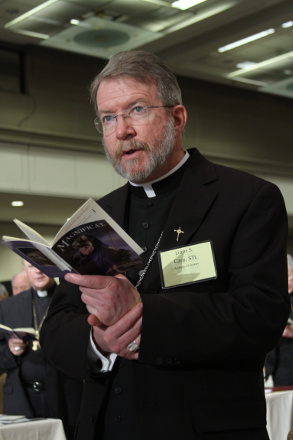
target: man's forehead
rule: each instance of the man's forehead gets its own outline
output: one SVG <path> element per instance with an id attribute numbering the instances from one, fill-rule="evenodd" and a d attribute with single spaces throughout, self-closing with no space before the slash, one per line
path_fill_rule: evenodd
<path id="1" fill-rule="evenodd" d="M 150 83 L 146 83 L 130 78 L 119 77 L 114 79 L 106 79 L 102 81 L 97 92 L 97 104 L 100 111 L 106 111 L 108 110 L 107 106 L 119 103 L 134 102 L 140 99 L 147 99 L 151 96 L 157 96 L 157 88 L 156 83 L 152 82 Z"/>

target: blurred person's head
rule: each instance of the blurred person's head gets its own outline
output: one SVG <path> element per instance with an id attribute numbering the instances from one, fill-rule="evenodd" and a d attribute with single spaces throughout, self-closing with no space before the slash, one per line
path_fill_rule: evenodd
<path id="1" fill-rule="evenodd" d="M 293 257 L 289 254 L 287 254 L 288 270 L 288 292 L 289 294 L 293 293 Z"/>
<path id="2" fill-rule="evenodd" d="M 0 283 L 0 301 L 4 300 L 4 299 L 8 298 L 9 295 L 5 286 L 3 285 L 5 284 Z"/>
<path id="3" fill-rule="evenodd" d="M 11 281 L 12 293 L 14 295 L 16 295 L 21 292 L 27 290 L 31 287 L 31 284 L 28 277 L 26 272 L 23 270 L 15 275 L 14 276 Z"/>
<path id="4" fill-rule="evenodd" d="M 54 278 L 50 278 L 38 269 L 25 260 L 23 260 L 23 268 L 28 278 L 31 285 L 35 290 L 44 291 L 50 288 L 55 282 Z"/>

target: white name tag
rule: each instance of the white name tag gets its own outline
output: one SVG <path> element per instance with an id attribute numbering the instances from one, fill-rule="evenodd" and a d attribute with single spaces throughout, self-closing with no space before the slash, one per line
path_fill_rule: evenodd
<path id="1" fill-rule="evenodd" d="M 163 250 L 158 253 L 162 284 L 162 288 L 169 288 L 181 285 L 195 283 L 201 281 L 217 278 L 217 274 L 213 250 L 211 241 L 207 241 L 182 247 L 178 247 L 168 250 Z"/>

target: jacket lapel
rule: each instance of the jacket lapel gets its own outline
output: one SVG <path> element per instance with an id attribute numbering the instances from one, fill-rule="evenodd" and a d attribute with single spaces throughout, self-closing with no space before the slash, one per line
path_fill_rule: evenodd
<path id="1" fill-rule="evenodd" d="M 215 183 L 218 179 L 214 165 L 208 161 L 195 149 L 190 159 L 190 163 L 183 177 L 173 203 L 158 250 L 166 250 L 171 248 L 185 245 L 196 242 L 195 234 L 200 227 L 216 199 L 218 195 L 218 189 Z M 143 282 L 143 289 L 140 290 L 156 293 L 161 289 L 161 281 L 158 275 L 158 253 L 149 268 L 148 272 Z M 180 227 L 183 232 L 177 241 L 177 234 L 176 230 Z"/>
<path id="2" fill-rule="evenodd" d="M 164 232 L 160 246 L 161 249 L 179 246 L 188 244 L 202 223 L 208 211 L 216 199 L 218 194 L 216 186 L 212 184 L 217 180 L 217 175 L 213 164 L 202 157 L 196 149 L 190 159 L 190 164 L 181 182 L 180 186 L 173 203 Z M 177 231 L 176 230 L 181 227 L 182 232 L 177 242 Z"/>
<path id="3" fill-rule="evenodd" d="M 129 192 L 129 188 L 127 184 L 118 189 L 109 195 L 109 199 L 107 195 L 107 200 L 102 199 L 97 202 L 123 229 L 127 230 L 127 215 Z"/>

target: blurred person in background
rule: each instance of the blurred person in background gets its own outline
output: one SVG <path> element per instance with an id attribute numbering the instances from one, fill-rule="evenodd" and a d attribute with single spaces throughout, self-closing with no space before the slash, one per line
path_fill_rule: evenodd
<path id="1" fill-rule="evenodd" d="M 0 331 L 0 371 L 8 373 L 3 389 L 3 413 L 14 415 L 24 415 L 30 418 L 41 417 L 62 419 L 64 427 L 68 440 L 73 438 L 76 419 L 78 413 L 81 388 L 81 383 L 69 378 L 49 365 L 44 359 L 39 342 L 35 340 L 25 341 Z M 41 328 L 50 303 L 57 285 L 54 279 L 48 277 L 24 259 L 23 268 L 31 285 L 28 289 L 0 303 L 0 323 L 13 328 L 33 328 L 39 332 Z"/>
<path id="2" fill-rule="evenodd" d="M 291 312 L 288 321 L 278 345 L 266 356 L 265 369 L 266 378 L 268 381 L 266 385 L 279 386 L 293 386 L 293 294 L 293 256 L 287 253 L 288 271 L 288 292 L 290 296 L 291 306 Z"/>
<path id="3" fill-rule="evenodd" d="M 21 292 L 29 289 L 31 286 L 29 279 L 25 270 L 23 270 L 18 273 L 14 275 L 11 281 L 12 293 L 12 295 L 16 295 Z"/>
<path id="4" fill-rule="evenodd" d="M 4 284 L 0 283 L 0 301 L 1 301 L 8 298 L 9 295 L 7 290 Z"/>

